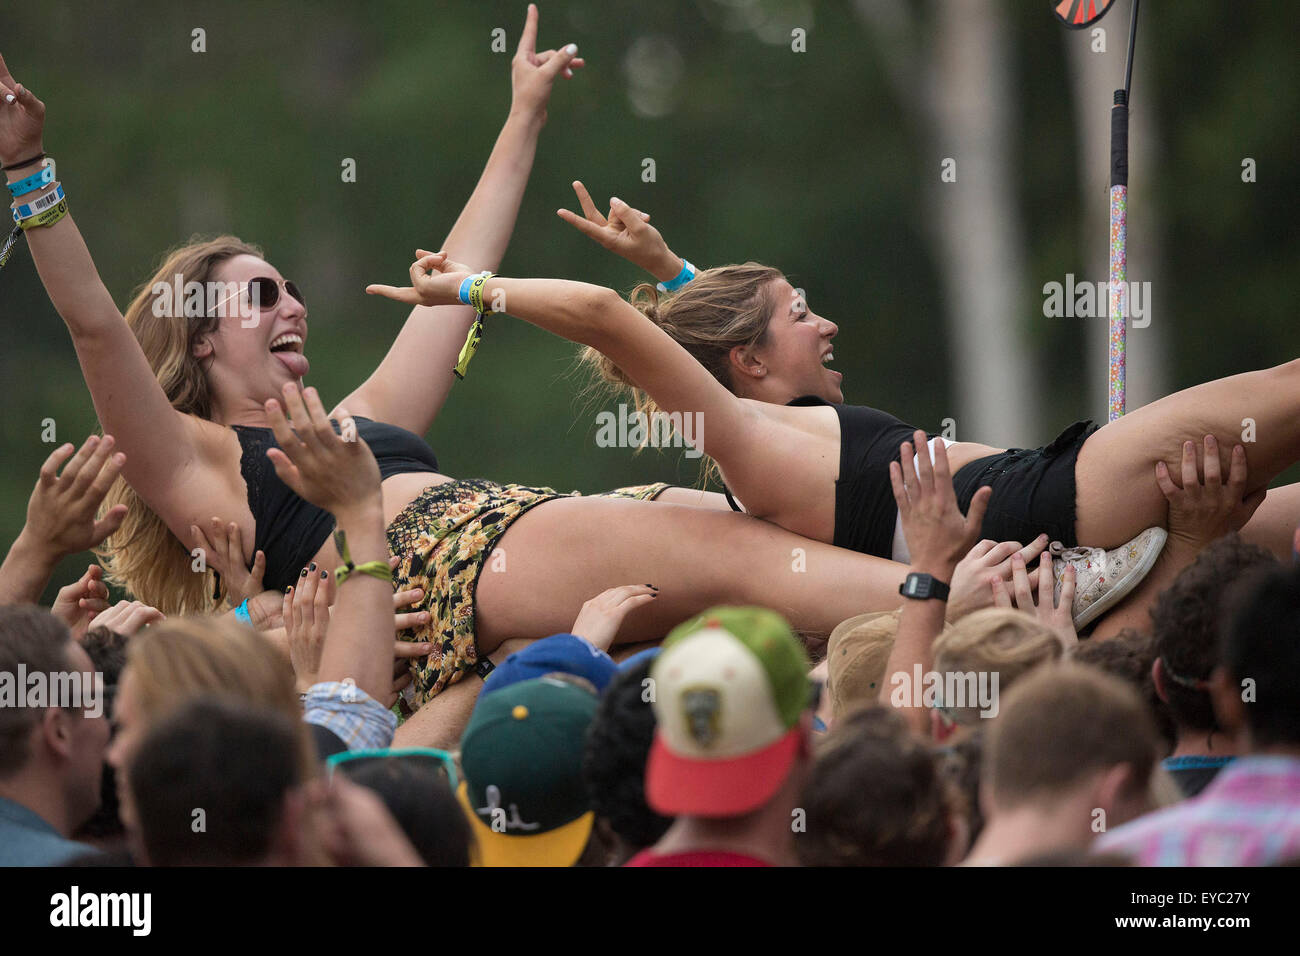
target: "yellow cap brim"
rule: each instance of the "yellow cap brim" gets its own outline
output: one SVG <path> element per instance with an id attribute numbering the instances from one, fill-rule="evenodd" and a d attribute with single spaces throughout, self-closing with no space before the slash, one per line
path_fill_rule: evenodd
<path id="1" fill-rule="evenodd" d="M 580 859 L 588 843 L 594 822 L 594 813 L 590 811 L 572 821 L 552 830 L 532 835 L 513 835 L 496 831 L 482 822 L 468 802 L 467 783 L 462 782 L 457 791 L 457 797 L 467 817 L 477 845 L 475 866 L 490 867 L 571 867 Z"/>

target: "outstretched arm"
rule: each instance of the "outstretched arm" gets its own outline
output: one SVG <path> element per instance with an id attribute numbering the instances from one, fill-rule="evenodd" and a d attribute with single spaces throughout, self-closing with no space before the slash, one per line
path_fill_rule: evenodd
<path id="1" fill-rule="evenodd" d="M 69 213 L 52 224 L 28 229 L 24 235 L 48 295 L 69 330 L 102 428 L 116 437 L 119 448 L 128 454 L 122 473 L 141 496 L 175 528 L 184 526 L 180 517 L 198 499 L 220 496 L 222 489 L 205 468 L 203 423 L 172 408 L 140 347 L 101 280 L 83 239 Z M 16 82 L 0 56 L 0 157 L 9 183 L 18 183 L 41 169 L 37 162 L 7 168 L 43 154 L 44 105 L 32 92 Z M 15 197 L 26 205 L 55 190 L 57 181 Z"/>
<path id="2" fill-rule="evenodd" d="M 476 187 L 443 245 L 456 260 L 491 270 L 497 269 L 508 245 L 533 164 L 539 133 L 546 120 L 547 105 L 555 79 L 585 64 L 576 54 L 576 46 L 536 52 L 538 9 L 530 4 L 526 23 L 512 65 L 512 100 L 509 114 Z M 428 430 L 440 411 L 455 380 L 452 370 L 474 317 L 473 310 L 458 303 L 439 307 L 416 305 L 384 360 L 366 382 L 341 402 L 355 414 L 401 426 L 421 435 Z"/>
<path id="3" fill-rule="evenodd" d="M 671 337 L 612 290 L 586 283 L 556 279 L 513 279 L 494 277 L 487 280 L 482 292 L 484 304 L 500 303 L 506 312 L 574 342 L 593 347 L 609 357 L 668 414 L 700 415 L 703 427 L 696 430 L 695 438 L 703 451 L 724 465 L 785 447 L 774 432 L 782 426 L 776 418 L 765 413 L 760 403 L 744 401 L 732 394 Z M 458 301 L 460 285 L 470 276 L 465 266 L 449 261 L 445 253 L 425 254 L 411 268 L 412 287 L 367 286 L 367 292 L 409 303 L 439 304 Z"/>

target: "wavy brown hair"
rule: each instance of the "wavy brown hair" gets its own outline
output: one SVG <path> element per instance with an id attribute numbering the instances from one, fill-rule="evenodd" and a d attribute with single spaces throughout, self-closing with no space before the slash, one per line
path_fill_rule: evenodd
<path id="1" fill-rule="evenodd" d="M 155 314 L 159 283 L 170 288 L 178 275 L 184 283 L 213 281 L 214 271 L 227 260 L 245 254 L 264 258 L 261 249 L 229 235 L 206 240 L 196 238 L 167 254 L 153 275 L 137 290 L 124 316 L 169 402 L 178 411 L 205 419 L 212 417 L 212 397 L 204 362 L 193 355 L 194 344 L 217 327 L 221 316 L 176 317 Z M 209 611 L 221 600 L 214 592 L 214 571 L 194 572 L 190 550 L 120 477 L 104 500 L 104 511 L 117 504 L 127 504 L 127 514 L 119 529 L 96 550 L 109 581 L 169 615 Z M 173 309 L 159 311 L 185 313 L 178 302 Z"/>
<path id="2" fill-rule="evenodd" d="M 680 344 L 729 391 L 735 392 L 730 356 L 733 347 L 752 347 L 764 343 L 775 306 L 769 287 L 772 281 L 783 277 L 782 271 L 753 261 L 706 269 L 675 293 L 661 293 L 647 282 L 637 286 L 628 297 L 631 304 Z M 579 352 L 579 362 L 596 374 L 593 391 L 607 390 L 630 395 L 636 411 L 645 415 L 649 423 L 660 410 L 651 397 L 643 391 L 609 358 L 594 348 L 586 347 Z"/>

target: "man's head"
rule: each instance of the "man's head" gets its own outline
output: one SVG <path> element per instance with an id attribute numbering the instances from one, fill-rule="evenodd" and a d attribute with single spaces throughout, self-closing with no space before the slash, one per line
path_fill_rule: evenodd
<path id="1" fill-rule="evenodd" d="M 960 859 L 967 846 L 965 818 L 956 789 L 945 778 L 936 757 L 920 739 L 911 735 L 905 723 L 894 711 L 877 707 L 854 712 L 838 722 L 818 750 L 811 775 L 804 788 L 803 805 L 807 812 L 807 830 L 799 834 L 794 845 L 801 861 L 808 866 L 937 866 Z"/>
<path id="2" fill-rule="evenodd" d="M 1157 693 L 1167 704 L 1174 722 L 1181 729 L 1204 733 L 1219 730 L 1207 683 L 1219 660 L 1219 629 L 1226 596 L 1234 584 L 1253 570 L 1278 564 L 1271 553 L 1232 534 L 1220 539 L 1204 550 L 1159 597 L 1151 611 L 1155 646 L 1153 677 Z"/>
<path id="3" fill-rule="evenodd" d="M 672 821 L 650 809 L 646 802 L 644 780 L 647 759 L 654 736 L 655 718 L 649 692 L 649 675 L 654 658 L 642 658 L 616 675 L 602 695 L 595 718 L 588 732 L 583 762 L 583 775 L 598 827 L 608 827 L 621 843 L 622 855 L 654 845 L 663 835 Z"/>
<path id="4" fill-rule="evenodd" d="M 795 768 L 805 766 L 809 760 L 812 696 L 807 656 L 785 620 L 772 611 L 750 607 L 717 607 L 684 623 L 669 634 L 651 672 L 657 730 L 647 766 L 646 793 L 648 805 L 663 815 L 714 818 L 739 817 L 759 810 L 779 792 Z"/>
<path id="5" fill-rule="evenodd" d="M 280 712 L 237 699 L 204 695 L 181 706 L 145 733 L 129 764 L 130 793 L 138 818 L 138 842 L 145 861 L 154 866 L 200 865 L 231 866 L 263 864 L 292 865 L 303 861 L 307 808 L 300 756 L 300 739 L 296 723 Z"/>
<path id="6" fill-rule="evenodd" d="M 1274 567 L 1255 572 L 1230 601 L 1223 627 L 1219 666 L 1211 678 L 1211 689 L 1216 713 L 1225 728 L 1242 738 L 1244 749 L 1250 752 L 1277 751 L 1300 754 L 1300 569 Z"/>
<path id="7" fill-rule="evenodd" d="M 1159 749 L 1157 732 L 1136 691 L 1116 678 L 1079 665 L 1065 664 L 1040 670 L 1023 678 L 1006 696 L 1001 713 L 988 730 L 981 795 L 986 815 L 993 822 L 998 815 L 1024 809 L 1039 809 L 1046 813 L 1072 806 L 1080 810 L 1075 830 L 1084 830 L 1096 820 L 1107 829 L 1127 821 L 1148 809 L 1148 789 Z"/>
<path id="8" fill-rule="evenodd" d="M 67 628 L 47 611 L 36 607 L 0 607 L 0 793 L 38 793 L 59 805 L 30 807 L 68 834 L 93 814 L 99 804 L 101 774 L 110 728 L 103 710 L 102 684 L 87 653 L 71 638 Z"/>
<path id="9" fill-rule="evenodd" d="M 598 698 L 587 681 L 567 675 L 549 675 L 512 684 L 480 698 L 461 740 L 461 763 L 465 779 L 457 792 L 477 842 L 478 862 L 485 866 L 572 866 L 581 858 L 592 833 L 593 815 L 582 778 L 582 759 L 586 734 L 596 712 Z"/>

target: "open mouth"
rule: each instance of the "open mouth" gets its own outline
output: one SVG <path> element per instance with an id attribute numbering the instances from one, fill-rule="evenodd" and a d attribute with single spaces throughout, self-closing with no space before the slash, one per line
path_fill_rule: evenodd
<path id="1" fill-rule="evenodd" d="M 824 366 L 828 366 L 834 360 L 833 350 L 828 350 L 821 358 L 821 362 Z"/>
<path id="2" fill-rule="evenodd" d="M 299 353 L 303 352 L 303 340 L 301 336 L 293 333 L 285 333 L 273 340 L 269 347 L 272 352 L 276 352 L 291 351 Z"/>
<path id="3" fill-rule="evenodd" d="M 302 337 L 295 333 L 286 333 L 279 336 L 270 343 L 269 350 L 287 369 L 296 378 L 301 378 L 306 375 L 309 369 L 308 361 L 303 353 L 304 341 Z"/>

